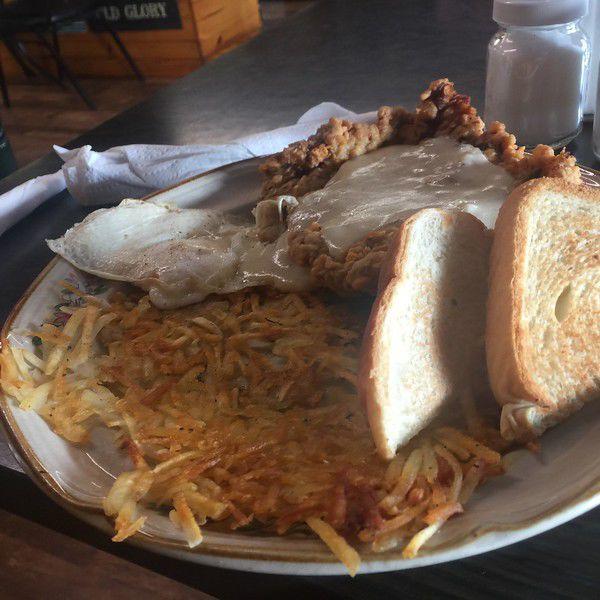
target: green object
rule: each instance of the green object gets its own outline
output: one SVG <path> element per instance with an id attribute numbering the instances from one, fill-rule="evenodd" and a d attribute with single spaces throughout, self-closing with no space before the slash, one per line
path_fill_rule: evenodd
<path id="1" fill-rule="evenodd" d="M 16 161 L 9 141 L 0 122 L 0 179 L 5 177 L 17 169 Z"/>

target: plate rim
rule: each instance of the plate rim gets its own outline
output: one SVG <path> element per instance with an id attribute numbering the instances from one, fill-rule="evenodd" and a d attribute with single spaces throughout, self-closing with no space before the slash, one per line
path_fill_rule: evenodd
<path id="1" fill-rule="evenodd" d="M 476 526 L 461 536 L 434 546 L 414 559 L 402 559 L 399 551 L 365 556 L 359 573 L 401 570 L 448 562 L 495 550 L 529 538 L 567 522 L 600 505 L 600 476 L 566 500 L 533 517 L 508 524 L 493 523 L 483 526 Z M 347 573 L 345 569 L 333 555 L 324 553 L 316 561 L 304 556 L 293 556 L 289 550 L 283 555 L 274 550 L 255 550 L 250 545 L 236 549 L 209 542 L 190 549 L 185 542 L 146 533 L 142 531 L 126 541 L 131 544 L 166 555 L 210 565 L 264 573 L 334 575 Z M 109 532 L 109 521 L 99 506 L 78 500 L 69 495 L 46 470 L 17 424 L 5 394 L 0 393 L 0 423 L 12 453 L 28 475 L 42 492 L 70 513 L 101 530 Z M 55 255 L 35 278 L 11 309 L 0 330 L 0 350 L 22 308 L 59 263 L 67 261 Z M 192 182 L 247 163 L 256 162 L 256 157 L 221 166 L 145 196 L 141 200 L 148 200 Z M 513 535 L 491 539 L 480 548 L 471 541 L 507 532 Z M 581 169 L 600 182 L 600 171 L 580 165 Z"/>

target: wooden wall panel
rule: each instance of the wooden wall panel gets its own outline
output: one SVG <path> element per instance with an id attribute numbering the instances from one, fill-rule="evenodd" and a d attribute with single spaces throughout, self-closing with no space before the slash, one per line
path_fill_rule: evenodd
<path id="1" fill-rule="evenodd" d="M 230 45 L 254 34 L 260 29 L 261 23 L 258 5 L 258 0 L 241 0 L 237 2 L 229 2 L 222 0 L 190 0 L 198 33 L 198 37 L 202 54 L 206 58 L 210 58 L 219 54 Z"/>

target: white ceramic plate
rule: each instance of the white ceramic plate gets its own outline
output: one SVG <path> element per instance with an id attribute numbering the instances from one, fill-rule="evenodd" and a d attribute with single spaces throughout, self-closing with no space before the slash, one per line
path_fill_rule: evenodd
<path id="1" fill-rule="evenodd" d="M 506 475 L 489 481 L 476 492 L 463 515 L 453 519 L 425 547 L 418 558 L 403 561 L 399 552 L 380 554 L 364 552 L 361 573 L 407 569 L 453 560 L 485 552 L 525 539 L 568 521 L 600 504 L 600 454 L 596 448 L 600 435 L 600 403 L 594 403 L 544 436 L 540 457 L 525 451 L 514 451 L 508 458 L 509 469 Z M 35 482 L 52 498 L 82 519 L 108 532 L 112 531 L 112 525 L 102 514 L 101 501 L 119 472 L 130 468 L 127 459 L 112 443 L 112 432 L 99 428 L 93 433 L 91 445 L 84 448 L 73 446 L 55 435 L 36 413 L 22 411 L 6 398 L 0 398 L 0 413 L 12 448 Z M 192 551 L 188 548 L 181 534 L 164 514 L 148 509 L 145 528 L 130 541 L 148 549 L 189 561 L 249 571 L 290 574 L 345 574 L 345 569 L 319 541 L 302 536 L 277 537 L 258 533 L 223 532 L 206 527 L 204 542 Z M 62 259 L 55 259 L 36 280 L 15 308 L 4 326 L 3 336 L 24 345 L 31 342 L 19 332 L 54 318 L 57 303 L 74 301 L 74 297 L 61 288 L 60 281 L 67 279 L 89 292 L 101 294 L 111 290 L 115 284 L 96 279 L 77 271 Z M 186 206 L 218 206 L 233 210 L 253 204 L 260 185 L 255 161 L 248 161 L 214 171 L 154 195 L 154 199 Z M 588 184 L 600 186 L 600 175 L 586 170 L 585 175 Z"/>

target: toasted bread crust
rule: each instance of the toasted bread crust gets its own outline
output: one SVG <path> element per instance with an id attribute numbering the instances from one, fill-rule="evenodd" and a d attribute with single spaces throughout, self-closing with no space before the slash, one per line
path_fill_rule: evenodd
<path id="1" fill-rule="evenodd" d="M 400 278 L 406 262 L 406 250 L 417 213 L 402 223 L 390 241 L 389 250 L 383 262 L 379 277 L 378 294 L 372 307 L 369 319 L 363 335 L 359 362 L 358 387 L 359 395 L 365 404 L 372 434 L 378 452 L 385 459 L 391 459 L 395 454 L 395 450 L 390 449 L 385 436 L 382 400 L 386 394 L 385 382 L 389 379 L 388 362 L 384 360 L 381 339 L 386 313 L 389 307 L 392 290 L 390 284 L 394 278 Z"/>
<path id="2" fill-rule="evenodd" d="M 444 220 L 444 225 L 450 227 L 459 219 L 469 222 L 469 226 L 474 229 L 475 235 L 487 237 L 487 228 L 475 217 L 467 213 L 432 208 L 419 211 L 402 223 L 390 240 L 389 250 L 383 263 L 380 272 L 378 291 L 364 334 L 361 349 L 358 382 L 359 395 L 365 404 L 373 437 L 379 454 L 386 460 L 394 457 L 397 448 L 391 448 L 385 433 L 384 421 L 387 417 L 385 409 L 397 399 L 390 397 L 388 386 L 390 375 L 389 349 L 385 343 L 385 328 L 389 327 L 388 312 L 393 309 L 391 305 L 397 287 L 403 285 L 408 270 L 409 249 L 416 224 L 424 213 L 433 212 L 440 213 Z M 450 381 L 445 379 L 444 383 L 436 387 L 436 391 L 441 387 L 452 387 Z M 400 318 L 412 319 L 415 315 L 401 315 Z M 434 357 L 436 361 L 440 358 Z"/>
<path id="3" fill-rule="evenodd" d="M 486 348 L 488 371 L 491 387 L 495 397 L 500 404 L 508 403 L 514 398 L 528 399 L 528 395 L 524 383 L 524 375 L 520 358 L 522 350 L 519 346 L 518 321 L 515 307 L 520 304 L 522 289 L 511 285 L 512 279 L 517 279 L 522 271 L 522 260 L 518 250 L 523 228 L 523 195 L 527 193 L 533 182 L 527 182 L 513 191 L 501 207 L 496 223 L 490 259 L 489 292 L 487 305 Z"/>
<path id="4" fill-rule="evenodd" d="M 496 224 L 490 260 L 490 282 L 487 309 L 486 342 L 487 364 L 491 387 L 496 399 L 509 413 L 512 409 L 517 418 L 513 423 L 513 432 L 506 431 L 504 436 L 525 439 L 533 437 L 580 407 L 582 403 L 570 398 L 556 398 L 549 395 L 536 380 L 527 359 L 530 341 L 521 317 L 525 308 L 528 242 L 528 213 L 543 192 L 558 193 L 600 204 L 600 190 L 586 185 L 576 185 L 556 178 L 542 178 L 529 181 L 515 188 L 501 209 Z"/>

